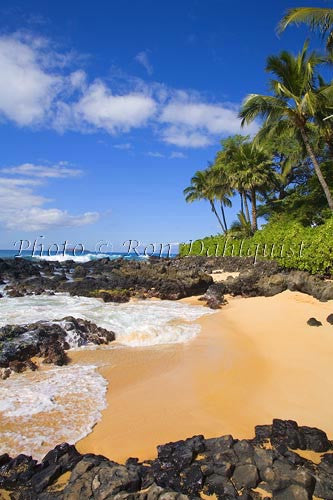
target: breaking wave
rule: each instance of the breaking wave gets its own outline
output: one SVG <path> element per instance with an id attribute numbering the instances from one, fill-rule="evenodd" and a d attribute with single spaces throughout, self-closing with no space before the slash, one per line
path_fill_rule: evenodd
<path id="1" fill-rule="evenodd" d="M 77 365 L 66 367 L 57 367 L 37 372 L 13 375 L 0 384 L 0 454 L 8 451 L 15 456 L 22 452 L 40 460 L 46 453 L 56 445 L 66 441 L 73 444 L 87 435 L 92 429 L 101 416 L 101 412 L 106 406 L 105 398 L 107 383 L 105 379 L 97 373 L 94 365 L 86 366 Z"/>
<path id="2" fill-rule="evenodd" d="M 200 330 L 200 325 L 192 323 L 205 314 L 212 314 L 213 311 L 203 306 L 194 306 L 172 301 L 143 300 L 120 304 L 105 303 L 98 299 L 83 297 L 72 297 L 66 294 L 57 294 L 53 296 L 42 295 L 38 296 L 27 296 L 15 298 L 3 297 L 0 301 L 0 327 L 9 324 L 22 324 L 31 323 L 42 320 L 47 321 L 60 319 L 66 316 L 72 316 L 89 320 L 104 328 L 115 331 L 116 340 L 125 345 L 134 346 L 144 346 L 184 342 L 196 336 Z"/>
<path id="3" fill-rule="evenodd" d="M 96 370 L 95 366 L 82 364 L 65 367 L 44 368 L 37 371 L 12 375 L 0 383 L 0 453 L 9 452 L 13 457 L 22 452 L 41 460 L 47 451 L 62 442 L 75 443 L 90 433 L 93 427 L 101 417 L 101 412 L 106 405 L 106 381 Z M 0 327 L 9 324 L 26 324 L 41 320 L 50 321 L 58 320 L 66 316 L 86 319 L 115 332 L 117 343 L 111 343 L 109 348 L 116 346 L 118 342 L 131 347 L 184 342 L 193 338 L 200 330 L 200 326 L 193 322 L 202 316 L 214 312 L 202 306 L 192 306 L 178 302 L 150 300 L 130 302 L 125 304 L 104 303 L 100 299 L 81 297 L 72 297 L 66 294 L 57 294 L 53 296 L 43 295 L 12 298 L 5 296 L 0 299 Z M 77 337 L 70 333 L 68 340 L 72 348 L 77 347 Z M 92 344 L 91 349 L 100 348 Z"/>
<path id="4" fill-rule="evenodd" d="M 122 258 L 130 260 L 136 260 L 147 259 L 148 257 L 144 255 L 140 256 L 129 254 L 116 253 L 114 254 L 92 253 L 88 253 L 83 255 L 77 256 L 67 254 L 63 255 L 63 254 L 56 255 L 34 256 L 33 259 L 60 262 L 69 261 L 73 261 L 79 263 L 84 263 L 101 259 L 105 258 L 109 258 L 111 260 Z"/>

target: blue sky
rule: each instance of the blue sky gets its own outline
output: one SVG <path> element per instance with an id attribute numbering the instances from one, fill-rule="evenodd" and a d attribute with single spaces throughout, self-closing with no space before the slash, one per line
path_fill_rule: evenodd
<path id="1" fill-rule="evenodd" d="M 275 35 L 275 26 L 288 7 L 313 5 L 313 1 L 256 1 L 188 0 L 161 2 L 150 0 L 108 0 L 71 2 L 59 0 L 55 2 L 2 0 L 0 10 L 0 248 L 12 248 L 16 240 L 44 236 L 47 242 L 81 242 L 92 249 L 99 240 L 119 244 L 128 239 L 136 239 L 146 243 L 183 241 L 218 232 L 218 226 L 206 203 L 185 204 L 182 192 L 197 169 L 205 168 L 218 149 L 220 138 L 239 132 L 238 107 L 248 92 L 267 92 L 267 76 L 264 71 L 266 56 L 286 48 L 296 52 L 302 45 L 307 32 L 302 28 L 289 28 L 280 38 Z M 229 221 L 234 219 L 239 207 L 236 201 L 227 214 Z M 316 6 L 327 6 L 329 2 L 317 1 Z M 257 125 L 253 124 L 247 132 L 254 133 Z"/>

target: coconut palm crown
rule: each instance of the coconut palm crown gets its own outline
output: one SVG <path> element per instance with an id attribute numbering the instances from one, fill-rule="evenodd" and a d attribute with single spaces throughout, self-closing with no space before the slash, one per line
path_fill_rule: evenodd
<path id="1" fill-rule="evenodd" d="M 330 208 L 333 212 L 333 200 L 328 186 L 323 176 L 311 142 L 311 128 L 317 119 L 318 109 L 322 110 L 326 102 L 328 107 L 332 101 L 332 85 L 322 87 L 318 83 L 318 67 L 324 60 L 315 52 L 308 53 L 308 45 L 306 41 L 301 52 L 296 56 L 284 50 L 279 56 L 270 56 L 267 61 L 266 70 L 274 75 L 270 80 L 270 86 L 273 95 L 249 94 L 243 103 L 240 113 L 243 126 L 259 117 L 265 120 L 256 140 L 280 134 L 287 131 L 294 133 L 297 138 L 302 141 L 311 160 L 313 167 L 324 192 Z"/>

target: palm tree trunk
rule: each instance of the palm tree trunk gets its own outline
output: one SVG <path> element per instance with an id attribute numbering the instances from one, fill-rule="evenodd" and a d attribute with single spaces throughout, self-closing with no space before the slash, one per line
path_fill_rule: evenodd
<path id="1" fill-rule="evenodd" d="M 315 172 L 322 187 L 324 192 L 330 209 L 333 211 L 333 200 L 328 186 L 324 178 L 319 165 L 313 151 L 306 132 L 304 128 L 301 128 L 300 130 L 306 149 L 314 167 Z"/>
<path id="2" fill-rule="evenodd" d="M 219 216 L 215 206 L 214 201 L 210 200 L 209 200 L 211 207 L 212 212 L 213 212 L 218 220 L 219 223 L 222 229 L 223 233 L 227 232 Z"/>
<path id="3" fill-rule="evenodd" d="M 225 230 L 226 233 L 228 230 L 228 228 L 226 220 L 224 206 L 222 200 L 221 203 L 221 212 L 224 224 Z"/>
<path id="4" fill-rule="evenodd" d="M 248 222 L 251 222 L 249 211 L 249 207 L 248 206 L 246 192 L 243 192 L 243 194 L 245 210 L 246 217 Z"/>
<path id="5" fill-rule="evenodd" d="M 240 210 L 243 215 L 244 215 L 244 208 L 243 193 L 242 191 L 239 191 L 240 199 Z"/>
<path id="6" fill-rule="evenodd" d="M 257 229 L 257 217 L 256 198 L 256 192 L 255 188 L 252 188 L 251 191 L 251 196 L 252 214 L 252 225 L 251 223 L 252 230 L 254 233 Z"/>

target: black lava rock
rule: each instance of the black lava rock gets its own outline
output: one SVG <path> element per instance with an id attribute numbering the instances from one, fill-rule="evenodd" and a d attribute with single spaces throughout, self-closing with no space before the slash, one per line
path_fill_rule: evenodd
<path id="1" fill-rule="evenodd" d="M 311 326 L 317 327 L 322 326 L 322 323 L 315 318 L 313 317 L 312 317 L 308 319 L 307 323 L 310 327 Z"/>

